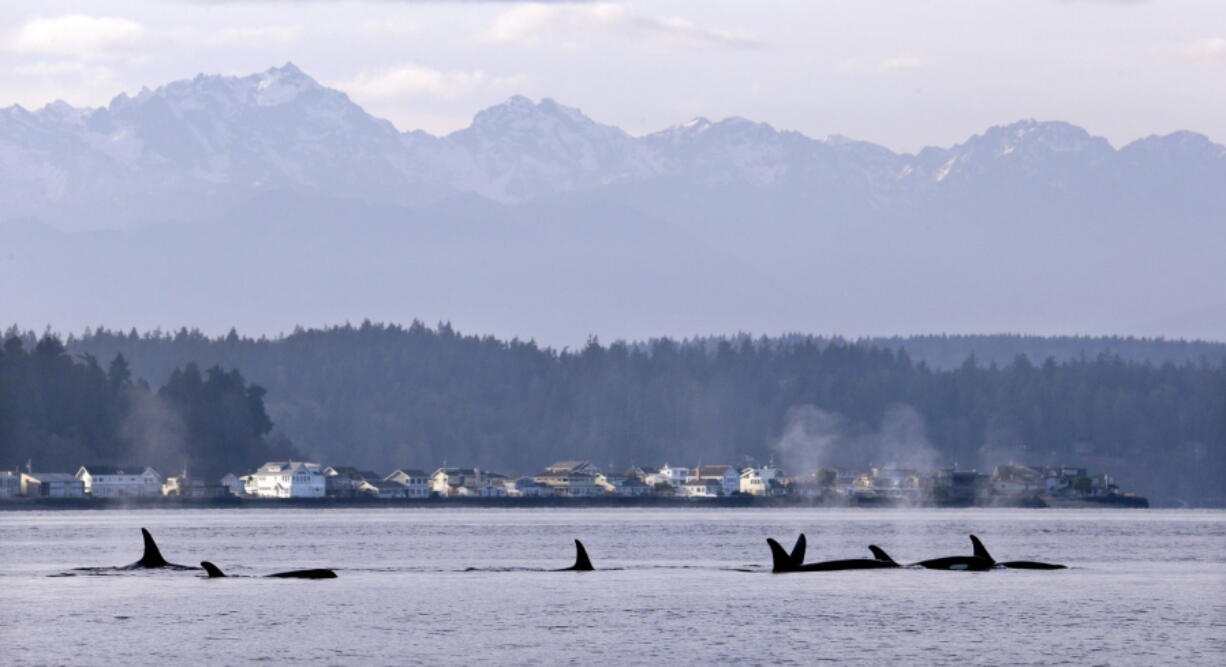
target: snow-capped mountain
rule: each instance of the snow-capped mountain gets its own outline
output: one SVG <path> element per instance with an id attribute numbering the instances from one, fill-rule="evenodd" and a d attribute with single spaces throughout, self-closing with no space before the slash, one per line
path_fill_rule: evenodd
<path id="1" fill-rule="evenodd" d="M 743 330 L 884 333 L 927 331 L 1113 332 L 1214 337 L 1226 330 L 1226 262 L 1226 148 L 1190 131 L 1149 137 L 1118 148 L 1070 123 L 1027 120 L 989 129 L 950 148 L 929 147 L 913 155 L 838 136 L 814 138 L 743 118 L 694 120 L 638 138 L 554 101 L 515 97 L 478 113 L 469 127 L 444 136 L 398 130 L 289 64 L 245 77 L 203 75 L 116 98 L 104 108 L 79 109 L 58 101 L 34 112 L 16 106 L 0 110 L 0 284 L 58 287 L 6 291 L 3 313 L 23 323 L 60 326 L 194 324 L 284 331 L 295 324 L 365 317 L 453 319 L 484 331 L 576 341 L 591 333 L 629 337 Z M 268 298 L 251 300 L 253 284 Z"/>
<path id="2" fill-rule="evenodd" d="M 129 96 L 123 93 L 102 109 L 77 109 L 59 101 L 32 113 L 16 106 L 0 110 L 0 194 L 8 203 L 6 218 L 37 217 L 68 227 L 106 226 L 208 216 L 260 192 L 284 190 L 386 203 L 419 204 L 455 193 L 473 193 L 498 202 L 515 203 L 611 188 L 621 197 L 630 189 L 654 193 L 664 188 L 739 190 L 804 202 L 818 210 L 877 211 L 934 202 L 961 207 L 963 197 L 979 201 L 1005 190 L 1026 196 L 1108 196 L 1112 185 L 1127 180 L 1129 196 L 1143 196 L 1147 177 L 1187 192 L 1190 182 L 1209 181 L 1203 192 L 1221 183 L 1226 149 L 1190 132 L 1145 139 L 1116 151 L 1107 141 L 1068 123 L 1025 121 L 990 129 L 952 148 L 927 148 L 916 155 L 898 154 L 878 145 L 836 137 L 817 139 L 738 117 L 715 122 L 702 118 L 638 138 L 547 98 L 537 102 L 518 96 L 478 113 L 469 127 L 439 138 L 420 131 L 398 132 L 389 122 L 370 116 L 341 92 L 322 86 L 292 64 L 244 77 L 202 75 Z"/>

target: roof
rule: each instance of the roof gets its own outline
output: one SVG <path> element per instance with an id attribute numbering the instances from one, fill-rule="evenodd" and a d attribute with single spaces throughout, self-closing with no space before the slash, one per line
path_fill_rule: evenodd
<path id="1" fill-rule="evenodd" d="M 386 489 L 394 489 L 399 490 L 407 488 L 406 486 L 397 482 L 386 480 L 366 480 L 365 484 L 381 490 Z"/>
<path id="2" fill-rule="evenodd" d="M 75 475 L 68 473 L 61 473 L 47 472 L 45 473 L 29 473 L 28 476 L 40 482 L 77 482 L 81 481 Z"/>
<path id="3" fill-rule="evenodd" d="M 411 477 L 428 477 L 430 474 L 420 469 L 402 469 L 397 469 L 384 478 L 386 480 L 399 473 Z"/>
<path id="4" fill-rule="evenodd" d="M 584 469 L 589 469 L 593 468 L 592 464 L 587 461 L 571 460 L 573 461 L 557 461 L 546 468 L 547 471 L 580 471 Z"/>
<path id="5" fill-rule="evenodd" d="M 152 469 L 146 466 L 126 466 L 87 465 L 81 467 L 81 470 L 88 472 L 91 476 L 106 475 L 140 475 Z"/>
<path id="6" fill-rule="evenodd" d="M 257 473 L 261 473 L 265 474 L 283 472 L 296 472 L 303 469 L 308 469 L 318 472 L 322 472 L 320 464 L 307 462 L 281 461 L 270 461 L 261 466 Z"/>
<path id="7" fill-rule="evenodd" d="M 444 473 L 450 475 L 476 475 L 476 470 L 472 468 L 440 467 L 432 474 Z"/>

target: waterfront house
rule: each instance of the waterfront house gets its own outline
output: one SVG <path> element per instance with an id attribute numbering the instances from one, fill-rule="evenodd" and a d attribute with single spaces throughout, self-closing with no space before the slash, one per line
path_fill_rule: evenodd
<path id="1" fill-rule="evenodd" d="M 758 468 L 748 467 L 742 470 L 739 481 L 739 489 L 741 493 L 759 496 L 784 495 L 785 490 L 782 483 L 782 474 L 780 470 L 771 466 L 763 466 Z"/>
<path id="2" fill-rule="evenodd" d="M 85 497 L 85 486 L 83 481 L 70 473 L 29 473 L 21 473 L 21 494 L 28 497 Z"/>
<path id="3" fill-rule="evenodd" d="M 554 470 L 547 470 L 534 476 L 534 481 L 552 488 L 554 495 L 565 497 L 590 497 L 602 495 L 605 490 L 596 484 L 596 474 L 589 468 L 569 470 L 565 468 L 556 468 L 550 467 Z"/>
<path id="4" fill-rule="evenodd" d="M 83 482 L 85 493 L 97 497 L 113 498 L 122 497 L 154 497 L 162 495 L 163 477 L 151 467 L 131 466 L 92 466 L 81 466 L 75 476 Z"/>
<path id="5" fill-rule="evenodd" d="M 681 497 L 701 498 L 718 497 L 723 495 L 723 488 L 720 481 L 713 479 L 700 479 L 696 478 L 685 482 L 676 488 L 676 496 Z"/>
<path id="6" fill-rule="evenodd" d="M 606 494 L 627 497 L 634 497 L 647 494 L 651 489 L 646 484 L 636 477 L 628 477 L 617 475 L 610 475 L 600 474 L 595 477 L 595 482 Z"/>
<path id="7" fill-rule="evenodd" d="M 678 487 L 683 484 L 691 476 L 692 472 L 690 468 L 684 467 L 674 467 L 667 464 L 661 467 L 656 475 L 657 479 L 653 480 L 644 480 L 651 484 L 662 482 L 666 483 L 674 487 Z"/>
<path id="8" fill-rule="evenodd" d="M 1025 495 L 1041 493 L 1047 490 L 1042 469 L 1010 464 L 996 467 L 993 472 L 990 483 L 993 492 L 1000 495 Z"/>
<path id="9" fill-rule="evenodd" d="M 514 497 L 546 497 L 554 495 L 553 488 L 548 485 L 537 482 L 530 476 L 523 476 L 513 480 L 507 480 L 505 483 L 509 496 Z"/>
<path id="10" fill-rule="evenodd" d="M 408 487 L 398 482 L 389 480 L 363 480 L 355 491 L 356 495 L 375 497 L 382 499 L 402 499 L 408 497 Z"/>
<path id="11" fill-rule="evenodd" d="M 228 487 L 220 483 L 209 483 L 206 479 L 189 477 L 185 474 L 167 477 L 162 486 L 162 495 L 169 497 L 198 498 L 219 498 L 228 496 L 230 492 Z"/>
<path id="12" fill-rule="evenodd" d="M 430 477 L 424 470 L 416 469 L 407 469 L 401 468 L 386 476 L 383 480 L 398 483 L 406 487 L 406 498 L 427 498 L 431 495 Z"/>
<path id="13" fill-rule="evenodd" d="M 463 496 L 472 495 L 473 490 L 485 484 L 492 477 L 503 478 L 504 476 L 474 468 L 443 467 L 436 470 L 430 477 L 430 490 L 441 496 Z"/>
<path id="14" fill-rule="evenodd" d="M 696 468 L 692 479 L 705 480 L 713 480 L 719 482 L 721 495 L 732 495 L 740 490 L 740 472 L 732 466 L 726 465 L 707 465 Z"/>
<path id="15" fill-rule="evenodd" d="M 366 482 L 380 481 L 381 477 L 375 473 L 368 471 L 362 471 L 352 466 L 330 466 L 323 469 L 323 473 L 325 477 L 325 492 L 328 497 L 352 497 L 360 493 L 368 493 L 362 489 Z"/>
<path id="16" fill-rule="evenodd" d="M 0 498 L 11 498 L 21 495 L 21 473 L 12 471 L 0 471 Z"/>
<path id="17" fill-rule="evenodd" d="M 252 483 L 248 488 L 254 488 L 253 495 L 264 498 L 321 498 L 326 496 L 326 479 L 321 465 L 316 463 L 288 461 L 286 462 L 267 462 L 252 475 Z"/>

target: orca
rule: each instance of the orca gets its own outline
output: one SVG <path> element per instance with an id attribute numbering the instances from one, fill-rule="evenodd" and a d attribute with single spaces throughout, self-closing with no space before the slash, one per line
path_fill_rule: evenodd
<path id="1" fill-rule="evenodd" d="M 874 544 L 869 547 L 875 558 L 870 559 L 850 559 L 834 560 L 807 564 L 803 563 L 807 542 L 805 535 L 801 533 L 791 553 L 786 552 L 780 544 L 771 538 L 766 538 L 772 553 L 773 566 L 772 573 L 816 571 L 829 571 L 897 568 L 901 566 Z"/>
<path id="2" fill-rule="evenodd" d="M 178 570 L 196 570 L 200 568 L 168 562 L 163 557 L 155 541 L 147 529 L 141 528 L 144 546 L 143 554 L 140 560 L 117 569 L 131 570 L 136 569 L 155 569 L 164 568 Z"/>
<path id="3" fill-rule="evenodd" d="M 576 548 L 576 558 L 575 563 L 571 566 L 553 571 L 594 571 L 595 569 L 590 560 L 583 544 L 577 539 L 574 540 Z"/>
<path id="4" fill-rule="evenodd" d="M 1049 570 L 1064 569 L 1068 569 L 1066 565 L 1032 561 L 1016 561 L 996 562 L 976 535 L 970 535 L 974 550 L 976 556 L 990 561 L 999 567 L 1010 569 Z"/>
<path id="5" fill-rule="evenodd" d="M 295 570 L 264 575 L 264 577 L 271 578 L 319 579 L 332 579 L 337 578 L 337 574 L 331 569 L 306 569 L 302 570 Z M 225 578 L 228 576 L 211 562 L 204 561 L 199 564 L 207 572 L 207 578 Z"/>
<path id="6" fill-rule="evenodd" d="M 996 564 L 975 536 L 971 534 L 971 540 L 974 547 L 974 556 L 953 556 L 930 559 L 918 562 L 911 565 L 929 569 L 959 571 L 984 571 L 992 569 Z"/>

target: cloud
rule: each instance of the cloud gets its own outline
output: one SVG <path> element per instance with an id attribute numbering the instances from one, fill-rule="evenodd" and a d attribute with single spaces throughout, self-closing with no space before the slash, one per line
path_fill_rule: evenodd
<path id="1" fill-rule="evenodd" d="M 380 20 L 369 20 L 362 23 L 361 28 L 364 32 L 400 37 L 414 35 L 422 31 L 421 25 L 407 20 L 395 18 Z"/>
<path id="2" fill-rule="evenodd" d="M 138 23 L 126 19 L 75 14 L 52 18 L 34 18 L 21 27 L 11 45 L 12 50 L 24 53 L 38 53 L 91 58 L 129 51 L 138 46 L 145 38 L 145 28 Z"/>
<path id="3" fill-rule="evenodd" d="M 1223 58 L 1226 57 L 1226 38 L 1219 37 L 1196 40 L 1183 45 L 1179 49 L 1180 53 L 1186 57 L 1199 60 Z"/>
<path id="4" fill-rule="evenodd" d="M 917 69 L 923 67 L 925 63 L 920 58 L 912 56 L 903 56 L 884 59 L 877 66 L 880 71 L 900 71 Z"/>
<path id="5" fill-rule="evenodd" d="M 481 70 L 461 71 L 443 71 L 417 65 L 405 65 L 397 67 L 363 71 L 351 80 L 335 83 L 335 87 L 359 97 L 382 99 L 411 96 L 453 99 L 466 96 L 485 88 L 514 86 L 521 81 L 521 77 L 494 77 Z"/>
<path id="6" fill-rule="evenodd" d="M 571 5 L 528 3 L 509 9 L 501 14 L 480 37 L 483 41 L 498 43 L 537 44 L 552 36 L 602 32 L 645 41 L 658 48 L 756 48 L 763 45 L 760 41 L 744 33 L 715 30 L 700 27 L 680 17 L 653 17 L 636 14 L 625 7 L 610 3 Z"/>
<path id="7" fill-rule="evenodd" d="M 241 28 L 237 27 L 226 28 L 210 34 L 203 41 L 210 44 L 233 45 L 282 46 L 298 42 L 304 31 L 302 26 L 292 25 L 285 26 L 269 26 Z"/>

